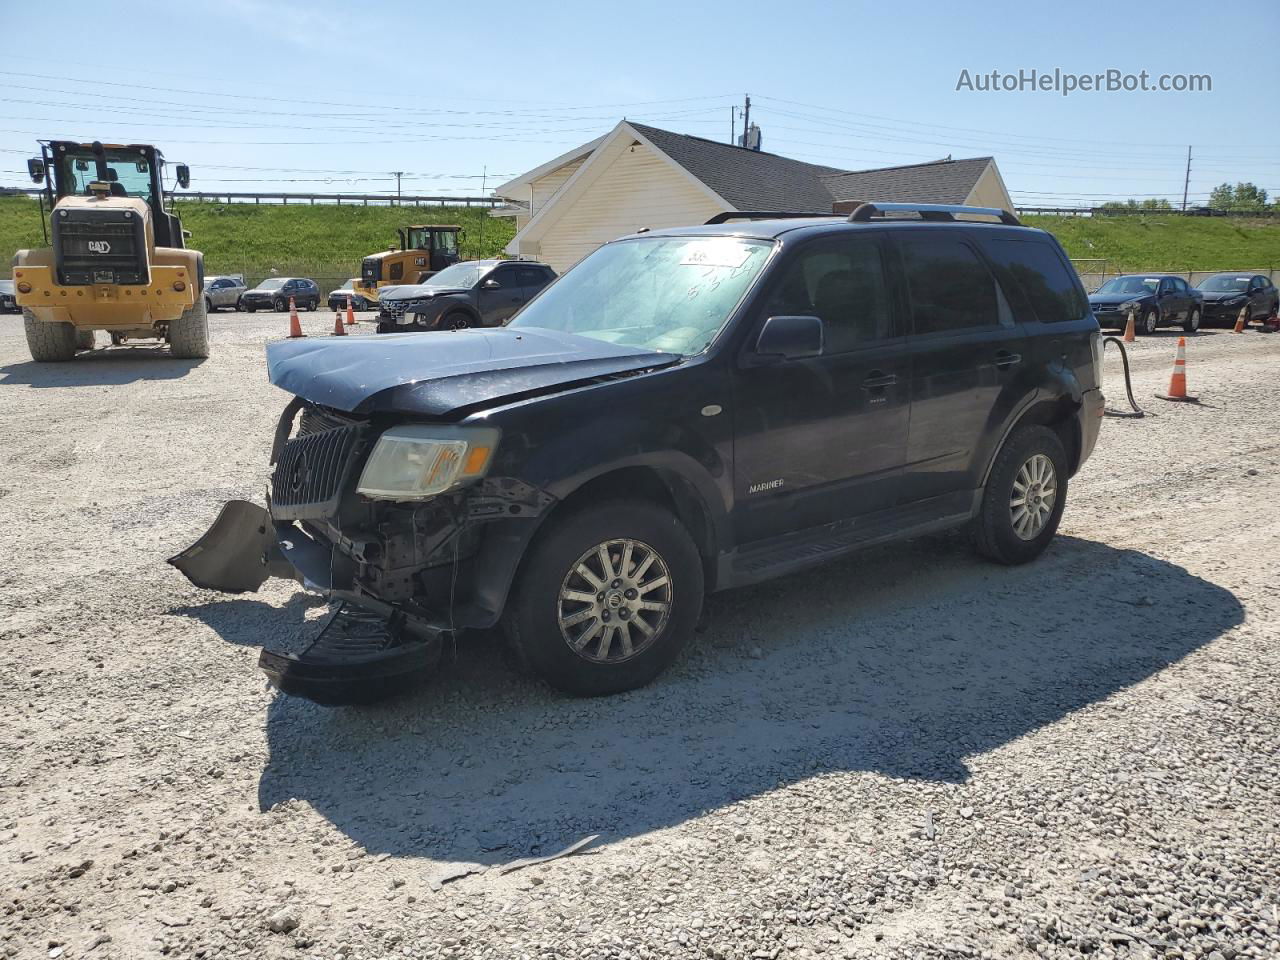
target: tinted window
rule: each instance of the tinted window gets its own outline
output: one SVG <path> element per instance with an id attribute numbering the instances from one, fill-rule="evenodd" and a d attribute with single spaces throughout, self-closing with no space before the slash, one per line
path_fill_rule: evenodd
<path id="1" fill-rule="evenodd" d="M 519 273 L 520 283 L 525 286 L 532 287 L 539 287 L 548 282 L 549 278 L 544 270 L 540 268 L 520 268 Z"/>
<path id="2" fill-rule="evenodd" d="M 992 240 L 984 247 L 994 263 L 1001 283 L 1012 300 L 1024 302 L 1041 322 L 1049 323 L 1081 318 L 1088 311 L 1087 303 L 1073 275 L 1056 249 L 1046 243 L 1017 240 Z"/>
<path id="3" fill-rule="evenodd" d="M 1187 283 L 1181 278 L 1174 279 L 1175 290 L 1180 293 L 1186 293 L 1189 289 Z"/>
<path id="4" fill-rule="evenodd" d="M 905 240 L 902 245 L 912 305 L 913 332 L 918 335 L 999 325 L 1001 318 L 994 280 L 974 250 L 959 238 L 935 235 Z"/>
<path id="5" fill-rule="evenodd" d="M 504 268 L 500 268 L 493 271 L 486 279 L 490 279 L 495 280 L 504 286 L 515 286 L 519 283 L 515 269 Z"/>
<path id="6" fill-rule="evenodd" d="M 783 270 L 766 303 L 766 316 L 800 315 L 820 317 L 824 323 L 827 353 L 837 353 L 892 336 L 892 307 L 884 274 L 880 244 L 873 237 L 823 239 L 804 246 Z"/>

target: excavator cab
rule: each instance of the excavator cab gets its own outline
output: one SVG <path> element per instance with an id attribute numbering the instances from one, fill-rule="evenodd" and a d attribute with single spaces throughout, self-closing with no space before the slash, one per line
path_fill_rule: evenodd
<path id="1" fill-rule="evenodd" d="M 459 243 L 461 236 L 461 227 L 457 225 L 414 225 L 397 231 L 400 247 L 366 257 L 362 262 L 359 281 L 353 288 L 356 293 L 372 301 L 378 298 L 378 289 L 384 286 L 428 282 L 429 277 L 460 260 Z"/>

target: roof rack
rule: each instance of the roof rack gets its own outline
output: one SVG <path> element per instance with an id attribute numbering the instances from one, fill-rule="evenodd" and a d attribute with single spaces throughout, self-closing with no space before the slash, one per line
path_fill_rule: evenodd
<path id="1" fill-rule="evenodd" d="M 1021 225 L 1020 220 L 1013 214 L 1003 209 L 949 204 L 885 203 L 874 203 L 864 202 L 857 205 L 848 216 L 848 222 L 864 222 L 884 213 L 918 213 L 922 220 L 951 222 L 956 220 L 956 216 L 985 216 L 997 218 L 1001 223 L 1008 225 Z"/>
<path id="2" fill-rule="evenodd" d="M 706 221 L 705 225 L 723 224 L 731 220 L 750 220 L 831 217 L 836 215 L 829 211 L 825 212 L 766 211 L 726 211 L 715 215 Z"/>

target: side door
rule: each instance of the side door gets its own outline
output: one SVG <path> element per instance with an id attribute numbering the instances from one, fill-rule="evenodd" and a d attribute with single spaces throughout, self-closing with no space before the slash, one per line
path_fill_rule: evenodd
<path id="1" fill-rule="evenodd" d="M 1183 319 L 1181 305 L 1175 288 L 1175 284 L 1172 278 L 1166 277 L 1159 281 L 1157 296 L 1159 306 L 1161 323 L 1166 324 L 1172 323 Z"/>
<path id="2" fill-rule="evenodd" d="M 901 231 L 897 240 L 908 298 L 911 363 L 911 426 L 901 496 L 914 503 L 939 497 L 954 498 L 939 505 L 949 509 L 979 487 L 991 435 L 1025 399 L 1026 333 L 1017 322 L 1005 296 L 973 241 L 961 227 Z"/>
<path id="3" fill-rule="evenodd" d="M 479 284 L 477 295 L 479 312 L 484 326 L 496 326 L 505 323 L 527 300 L 519 281 L 518 267 L 513 263 L 500 265 L 492 270 Z"/>
<path id="4" fill-rule="evenodd" d="M 1196 301 L 1190 285 L 1182 278 L 1175 278 L 1174 282 L 1175 292 L 1179 302 L 1182 319 L 1189 320 Z"/>
<path id="5" fill-rule="evenodd" d="M 1270 281 L 1264 276 L 1258 275 L 1253 277 L 1251 284 L 1254 288 L 1250 296 L 1251 318 L 1269 315 L 1272 304 L 1272 293 Z"/>
<path id="6" fill-rule="evenodd" d="M 895 503 L 908 438 L 910 361 L 897 307 L 885 268 L 886 247 L 879 233 L 859 231 L 856 236 L 818 237 L 783 255 L 752 310 L 748 340 L 735 366 L 734 528 L 738 544 L 748 545 L 885 509 Z M 817 316 L 822 322 L 825 343 L 820 356 L 789 360 L 758 355 L 754 348 L 766 319 L 777 316 Z"/>

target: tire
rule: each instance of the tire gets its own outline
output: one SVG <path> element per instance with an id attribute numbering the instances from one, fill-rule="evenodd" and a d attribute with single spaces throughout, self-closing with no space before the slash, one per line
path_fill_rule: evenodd
<path id="1" fill-rule="evenodd" d="M 78 330 L 76 333 L 76 349 L 79 351 L 90 351 L 94 349 L 96 339 L 94 330 Z"/>
<path id="2" fill-rule="evenodd" d="M 207 311 L 203 299 L 200 299 L 177 320 L 169 322 L 168 337 L 171 354 L 174 358 L 185 359 L 201 359 L 209 357 L 209 339 Z"/>
<path id="3" fill-rule="evenodd" d="M 1149 309 L 1143 313 L 1142 317 L 1138 326 L 1139 332 L 1145 335 L 1152 335 L 1156 333 L 1159 323 L 1159 312 L 1155 309 Z"/>
<path id="4" fill-rule="evenodd" d="M 703 574 L 701 558 L 686 529 L 670 512 L 648 502 L 619 500 L 592 505 L 551 520 L 522 561 L 521 570 L 503 615 L 503 628 L 519 659 L 550 685 L 574 696 L 600 696 L 635 689 L 650 682 L 673 662 L 693 632 L 703 601 Z M 604 572 L 597 548 L 607 545 L 613 573 L 620 574 L 627 543 L 631 545 L 629 566 L 633 574 L 640 566 L 639 597 L 625 579 L 603 580 L 604 590 L 591 599 L 588 581 L 575 572 L 586 567 L 595 579 Z M 632 609 L 632 605 L 648 596 L 666 609 Z M 577 639 L 592 630 L 581 654 L 570 646 L 570 635 Z M 579 632 L 576 623 L 561 626 L 561 618 L 575 618 L 584 625 Z M 562 597 L 562 592 L 578 593 L 588 600 Z M 666 567 L 666 583 L 652 586 Z M 637 620 L 653 632 L 646 637 Z M 643 563 L 650 551 L 656 556 L 647 564 Z"/>
<path id="5" fill-rule="evenodd" d="M 1046 547 L 1056 533 L 1066 502 L 1068 483 L 1066 454 L 1059 438 L 1053 430 L 1044 426 L 1025 426 L 1015 430 L 1003 446 L 992 468 L 974 524 L 974 545 L 979 554 L 995 562 L 1010 565 L 1026 563 L 1036 558 Z M 1037 466 L 1046 459 L 1052 467 L 1053 498 L 1046 515 L 1040 510 L 1040 526 L 1036 528 L 1033 521 L 1020 534 L 1015 525 L 1016 509 L 1012 502 L 1020 493 L 1015 484 L 1037 476 Z M 1033 494 L 1037 492 L 1037 483 L 1026 485 Z"/>
<path id="6" fill-rule="evenodd" d="M 112 346 L 119 346 L 123 344 L 126 338 L 123 334 L 113 332 L 109 334 Z"/>
<path id="7" fill-rule="evenodd" d="M 256 312 L 256 306 L 249 305 L 244 308 L 244 312 L 250 313 L 251 314 Z"/>
<path id="8" fill-rule="evenodd" d="M 212 302 L 209 298 L 205 298 L 206 308 L 206 312 L 209 313 L 214 312 L 216 308 L 214 306 Z"/>
<path id="9" fill-rule="evenodd" d="M 472 317 L 464 311 L 456 310 L 446 314 L 440 322 L 438 329 L 447 330 L 460 330 L 468 328 L 472 325 Z"/>
<path id="10" fill-rule="evenodd" d="M 287 308 L 287 304 L 282 300 L 277 299 L 273 303 L 273 309 L 277 312 L 283 312 Z"/>
<path id="11" fill-rule="evenodd" d="M 31 309 L 23 308 L 24 329 L 28 346 L 32 359 L 37 362 L 65 362 L 73 359 L 77 348 L 77 332 L 70 323 L 46 322 L 37 319 Z"/>
<path id="12" fill-rule="evenodd" d="M 1197 332 L 1201 324 L 1201 312 L 1199 308 L 1192 308 L 1188 318 L 1182 325 L 1184 332 L 1189 333 Z"/>

